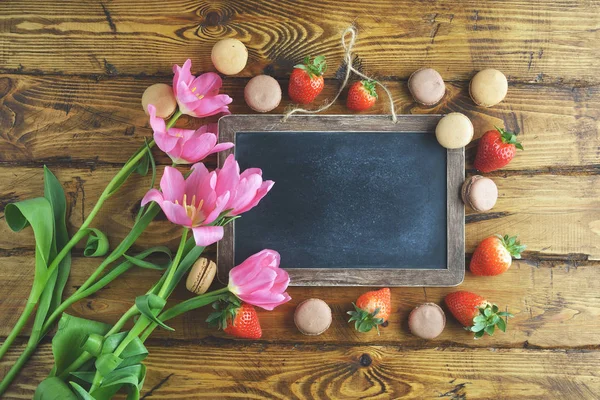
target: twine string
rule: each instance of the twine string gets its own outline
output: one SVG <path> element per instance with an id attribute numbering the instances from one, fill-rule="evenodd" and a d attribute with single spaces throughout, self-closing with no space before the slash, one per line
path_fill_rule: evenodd
<path id="1" fill-rule="evenodd" d="M 344 50 L 344 59 L 347 67 L 344 79 L 335 96 L 331 101 L 318 108 L 313 110 L 309 110 L 299 107 L 294 108 L 286 112 L 283 117 L 282 122 L 284 122 L 291 116 L 296 113 L 312 114 L 316 114 L 326 110 L 333 105 L 347 85 L 352 72 L 363 79 L 373 81 L 383 89 L 389 98 L 390 112 L 393 122 L 397 124 L 397 118 L 392 95 L 388 88 L 377 80 L 362 73 L 353 67 L 352 58 L 352 49 L 356 41 L 357 33 L 355 26 L 349 26 L 343 33 L 341 37 L 341 43 Z M 346 39 L 349 34 L 350 38 L 348 44 Z"/>

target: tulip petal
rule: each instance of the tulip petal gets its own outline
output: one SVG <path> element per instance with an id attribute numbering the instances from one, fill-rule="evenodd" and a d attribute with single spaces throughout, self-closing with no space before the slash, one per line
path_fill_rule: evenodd
<path id="1" fill-rule="evenodd" d="M 218 177 L 216 185 L 216 192 L 219 194 L 229 191 L 234 195 L 235 189 L 239 182 L 239 166 L 235 159 L 233 154 L 230 154 L 227 158 L 222 168 L 218 173 Z M 232 202 L 233 198 L 231 198 L 230 203 Z"/>
<path id="2" fill-rule="evenodd" d="M 222 80 L 220 76 L 216 73 L 212 72 L 207 72 L 197 77 L 190 85 L 190 89 L 192 89 L 196 95 L 209 96 L 213 96 L 217 95 L 222 85 Z"/>
<path id="3" fill-rule="evenodd" d="M 233 101 L 232 98 L 225 94 L 221 94 L 214 96 L 206 96 L 200 100 L 194 103 L 190 101 L 185 100 L 188 104 L 193 109 L 193 113 L 198 117 L 205 117 L 213 115 L 224 111 L 228 111 L 227 105 Z"/>
<path id="4" fill-rule="evenodd" d="M 166 125 L 164 119 L 157 117 L 156 116 L 156 107 L 151 104 L 149 104 L 147 109 L 148 111 L 150 124 L 154 132 L 155 133 L 159 132 L 160 133 L 165 133 L 166 131 Z"/>
<path id="5" fill-rule="evenodd" d="M 230 195 L 227 191 L 224 195 L 217 198 L 215 204 L 214 209 L 209 213 L 204 222 L 205 224 L 209 224 L 216 220 L 219 216 L 224 210 L 228 202 Z"/>
<path id="6" fill-rule="evenodd" d="M 249 168 L 245 170 L 240 174 L 240 179 L 246 178 L 252 175 L 258 175 L 262 177 L 262 170 L 259 168 Z"/>
<path id="7" fill-rule="evenodd" d="M 263 182 L 261 186 L 256 192 L 256 194 L 253 200 L 249 202 L 246 206 L 240 209 L 236 209 L 231 215 L 239 215 L 246 212 L 255 207 L 266 194 L 270 191 L 274 184 L 274 181 L 267 180 Z"/>
<path id="8" fill-rule="evenodd" d="M 234 143 L 228 142 L 225 142 L 217 144 L 212 150 L 211 150 L 209 154 L 217 153 L 222 151 L 227 150 L 233 147 L 234 147 Z"/>
<path id="9" fill-rule="evenodd" d="M 211 151 L 215 146 L 217 140 L 216 136 L 212 133 L 206 133 L 204 134 L 198 134 L 190 139 L 186 142 L 182 152 L 181 157 L 187 160 L 192 163 L 197 162 L 205 158 Z"/>
<path id="10" fill-rule="evenodd" d="M 188 204 L 190 204 L 192 198 L 196 195 L 196 203 L 193 205 L 197 206 L 204 197 L 198 194 L 197 189 L 204 181 L 209 176 L 209 172 L 204 164 L 199 163 L 192 166 L 192 171 L 185 181 L 184 188 L 184 192 L 187 197 Z"/>
<path id="11" fill-rule="evenodd" d="M 142 207 L 152 201 L 156 202 L 160 205 L 164 199 L 163 195 L 159 190 L 155 189 L 150 189 L 143 198 L 141 202 Z"/>
<path id="12" fill-rule="evenodd" d="M 176 169 L 172 167 L 165 167 L 163 175 L 160 182 L 160 187 L 163 193 L 165 200 L 171 201 L 173 202 L 178 201 L 181 203 L 183 198 L 185 181 L 182 174 Z"/>
<path id="13" fill-rule="evenodd" d="M 154 131 L 154 135 L 153 136 L 156 143 L 160 150 L 168 154 L 172 152 L 179 140 L 179 138 L 169 135 L 163 132 Z"/>
<path id="14" fill-rule="evenodd" d="M 268 290 L 263 291 L 258 291 L 248 295 L 236 295 L 241 299 L 246 302 L 269 311 L 273 310 L 274 308 L 292 299 L 287 293 L 274 293 Z"/>
<path id="15" fill-rule="evenodd" d="M 203 226 L 192 228 L 195 241 L 197 246 L 208 246 L 217 242 L 222 239 L 224 232 L 223 227 L 219 226 Z"/>
<path id="16" fill-rule="evenodd" d="M 161 207 L 167 219 L 173 223 L 184 226 L 190 227 L 192 222 L 190 218 L 187 214 L 185 209 L 182 205 L 178 204 L 166 200 L 161 203 Z"/>

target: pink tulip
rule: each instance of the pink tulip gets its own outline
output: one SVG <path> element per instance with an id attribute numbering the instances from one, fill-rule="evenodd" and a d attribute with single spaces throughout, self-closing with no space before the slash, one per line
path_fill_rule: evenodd
<path id="1" fill-rule="evenodd" d="M 280 261 L 280 255 L 277 251 L 266 249 L 258 253 L 251 256 L 230 271 L 228 289 L 243 301 L 266 310 L 272 310 L 276 307 L 291 300 L 291 298 L 286 291 L 290 281 L 288 273 L 279 267 Z"/>
<path id="2" fill-rule="evenodd" d="M 209 72 L 196 77 L 191 74 L 191 60 L 187 59 L 182 68 L 175 64 L 173 70 L 174 74 L 173 83 L 173 89 L 180 111 L 184 114 L 196 117 L 205 117 L 221 113 L 229 113 L 228 105 L 233 101 L 228 95 L 218 93 L 222 85 L 222 81 L 219 75 L 213 72 Z"/>
<path id="3" fill-rule="evenodd" d="M 263 181 L 261 169 L 255 168 L 249 168 L 240 174 L 240 167 L 232 154 L 226 160 L 222 169 L 218 171 L 218 178 L 215 190 L 220 195 L 227 193 L 231 194 L 227 205 L 225 209 L 230 211 L 228 215 L 235 216 L 243 213 L 255 207 L 259 202 L 270 190 L 274 184 L 272 180 Z"/>
<path id="4" fill-rule="evenodd" d="M 211 154 L 225 150 L 234 146 L 234 143 L 223 143 L 217 144 L 217 137 L 218 133 L 217 124 L 204 125 L 197 130 L 191 130 L 176 128 L 172 128 L 166 129 L 165 121 L 162 118 L 156 117 L 156 108 L 152 105 L 148 105 L 148 110 L 150 117 L 150 124 L 154 132 L 154 139 L 158 147 L 168 155 L 176 164 L 191 164 L 199 161 Z"/>
<path id="5" fill-rule="evenodd" d="M 222 239 L 223 235 L 223 226 L 207 226 L 217 219 L 229 201 L 230 195 L 227 191 L 218 196 L 215 190 L 217 179 L 217 173 L 208 171 L 202 162 L 192 166 L 192 172 L 186 180 L 176 168 L 166 167 L 160 182 L 161 191 L 154 189 L 149 190 L 142 200 L 142 206 L 152 201 L 158 203 L 168 219 L 172 222 L 192 229 L 196 244 L 200 246 L 208 246 Z"/>

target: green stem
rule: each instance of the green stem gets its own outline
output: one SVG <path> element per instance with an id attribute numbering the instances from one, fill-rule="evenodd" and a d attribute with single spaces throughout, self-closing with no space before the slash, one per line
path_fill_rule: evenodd
<path id="1" fill-rule="evenodd" d="M 16 377 L 25 364 L 34 352 L 37 346 L 28 344 L 21 354 L 17 360 L 12 366 L 0 384 L 0 398 L 4 393 L 8 387 Z"/>
<path id="2" fill-rule="evenodd" d="M 160 314 L 158 317 L 162 322 L 165 322 L 188 311 L 210 304 L 217 300 L 225 293 L 229 291 L 227 287 L 225 287 L 187 300 L 176 305 Z M 150 335 L 158 325 L 156 323 L 152 322 L 148 328 L 144 331 L 140 337 L 141 341 L 145 342 Z M 194 307 L 190 309 L 189 305 L 194 302 Z"/>
<path id="3" fill-rule="evenodd" d="M 2 358 L 8 350 L 16 338 L 27 322 L 31 314 L 36 307 L 36 303 L 28 301 L 26 304 L 25 308 L 22 313 L 9 335 L 3 343 L 0 349 L 0 358 Z"/>
<path id="4" fill-rule="evenodd" d="M 189 228 L 184 227 L 181 240 L 175 257 L 166 273 L 166 279 L 163 280 L 162 286 L 157 296 L 167 299 L 165 295 L 168 290 L 169 284 L 172 279 L 181 259 L 185 246 Z M 119 344 L 113 353 L 116 356 L 120 356 L 132 340 L 139 336 L 152 322 L 149 318 L 142 314 L 127 335 Z M 96 371 L 90 391 L 90 393 L 99 387 L 102 382 L 103 376 L 97 371 Z M 159 313 L 158 309 L 155 313 Z"/>
<path id="5" fill-rule="evenodd" d="M 189 229 L 184 227 L 177 253 L 167 272 L 167 277 L 164 282 L 157 296 L 167 299 L 168 295 L 166 296 L 169 285 L 181 260 L 181 259 L 186 242 Z"/>
<path id="6" fill-rule="evenodd" d="M 182 112 L 178 108 L 171 118 L 169 120 L 167 124 L 166 125 L 166 129 L 173 127 L 173 126 L 181 115 L 182 115 Z"/>

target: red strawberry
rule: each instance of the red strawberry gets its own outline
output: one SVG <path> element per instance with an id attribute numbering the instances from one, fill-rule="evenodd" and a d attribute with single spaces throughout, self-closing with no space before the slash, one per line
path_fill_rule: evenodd
<path id="1" fill-rule="evenodd" d="M 368 332 L 375 326 L 379 333 L 379 326 L 387 320 L 390 314 L 391 306 L 391 293 L 389 288 L 383 288 L 376 291 L 370 291 L 361 295 L 354 305 L 355 310 L 346 312 L 351 316 L 348 322 L 355 321 L 355 329 L 360 332 Z"/>
<path id="2" fill-rule="evenodd" d="M 505 312 L 499 312 L 498 306 L 490 303 L 482 297 L 474 293 L 465 291 L 458 291 L 448 294 L 445 298 L 446 305 L 452 314 L 467 330 L 475 333 L 475 339 L 481 338 L 486 333 L 491 336 L 494 333 L 496 325 L 501 331 L 506 332 L 506 321 L 501 317 L 512 318 L 512 314 Z"/>
<path id="3" fill-rule="evenodd" d="M 507 271 L 512 263 L 512 258 L 521 259 L 521 252 L 525 250 L 526 246 L 520 244 L 516 237 L 495 235 L 484 239 L 478 246 L 473 254 L 470 264 L 470 270 L 474 275 L 485 276 L 492 276 L 501 274 Z"/>
<path id="4" fill-rule="evenodd" d="M 522 144 L 518 142 L 516 136 L 512 133 L 499 128 L 485 132 L 479 141 L 478 148 L 474 164 L 474 167 L 479 171 L 487 173 L 501 168 L 505 166 L 514 158 L 517 148 L 523 150 Z"/>
<path id="5" fill-rule="evenodd" d="M 326 70 L 327 66 L 324 56 L 318 56 L 311 62 L 310 57 L 306 57 L 303 64 L 296 65 L 290 77 L 288 89 L 288 93 L 292 101 L 303 104 L 311 103 L 324 88 L 324 80 L 322 75 Z"/>
<path id="6" fill-rule="evenodd" d="M 358 81 L 352 84 L 348 91 L 347 106 L 350 110 L 359 111 L 363 111 L 368 109 L 374 105 L 378 97 L 376 90 L 376 82 L 369 80 L 364 80 L 362 81 Z"/>
<path id="7" fill-rule="evenodd" d="M 223 330 L 227 333 L 238 338 L 253 339 L 259 339 L 263 335 L 257 314 L 253 306 L 246 303 L 243 303 L 237 311 L 233 323 L 230 317 L 227 321 L 227 327 Z"/>
<path id="8" fill-rule="evenodd" d="M 216 325 L 230 335 L 240 338 L 249 339 L 259 339 L 262 335 L 262 331 L 256 311 L 252 305 L 245 303 L 241 303 L 237 297 L 232 295 L 228 298 L 223 300 L 219 300 L 213 303 L 213 307 L 216 311 L 210 314 L 206 321 L 211 325 Z"/>

